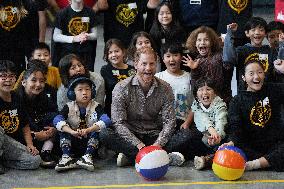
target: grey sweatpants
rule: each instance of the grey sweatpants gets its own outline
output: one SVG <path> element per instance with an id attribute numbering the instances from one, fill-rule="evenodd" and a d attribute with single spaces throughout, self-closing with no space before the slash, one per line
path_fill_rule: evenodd
<path id="1" fill-rule="evenodd" d="M 3 129 L 0 125 L 0 161 L 3 166 L 6 167 L 17 169 L 37 169 L 41 163 L 41 159 L 39 155 L 35 156 L 32 155 L 23 144 L 20 143 L 5 134 Z"/>

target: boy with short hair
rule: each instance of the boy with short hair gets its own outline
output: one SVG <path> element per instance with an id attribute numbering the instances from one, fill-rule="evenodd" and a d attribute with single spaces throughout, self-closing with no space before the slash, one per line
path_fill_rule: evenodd
<path id="1" fill-rule="evenodd" d="M 111 121 L 109 117 L 105 114 L 104 114 L 102 106 L 92 99 L 95 97 L 95 84 L 88 77 L 78 76 L 73 81 L 72 79 L 68 89 L 67 96 L 72 101 L 67 103 L 63 108 L 59 114 L 55 117 L 53 122 L 59 132 L 60 138 L 60 146 L 63 152 L 62 158 L 56 166 L 55 169 L 57 171 L 62 171 L 74 168 L 78 166 L 93 172 L 94 169 L 93 156 L 98 147 L 98 133 L 102 129 L 107 127 L 111 125 Z M 80 155 L 85 154 L 77 161 L 71 157 L 71 147 L 75 155 Z"/>
<path id="2" fill-rule="evenodd" d="M 155 74 L 156 77 L 165 81 L 171 85 L 175 98 L 175 106 L 177 122 L 177 125 L 183 128 L 187 128 L 192 123 L 193 119 L 193 115 L 191 111 L 191 105 L 193 101 L 193 96 L 191 88 L 191 74 L 181 69 L 181 65 L 183 49 L 181 45 L 177 44 L 164 44 L 161 49 L 163 62 L 165 63 L 167 69 L 164 71 Z"/>
<path id="3" fill-rule="evenodd" d="M 279 47 L 279 35 L 284 32 L 284 24 L 280 22 L 274 21 L 272 21 L 268 23 L 267 28 L 267 37 L 269 44 L 272 49 L 278 49 Z"/>
<path id="4" fill-rule="evenodd" d="M 240 46 L 234 49 L 233 42 L 233 32 L 237 31 L 238 25 L 235 23 L 229 24 L 227 27 L 227 34 L 225 38 L 224 46 L 223 51 L 223 59 L 224 63 L 230 66 L 236 66 L 237 70 L 236 77 L 237 75 L 238 90 L 243 89 L 242 80 L 241 76 L 243 72 L 244 67 L 246 63 L 252 60 L 256 60 L 261 62 L 265 68 L 265 72 L 270 72 L 273 67 L 273 62 L 276 58 L 277 54 L 267 45 L 262 44 L 265 37 L 266 37 L 267 25 L 266 21 L 262 18 L 258 17 L 253 17 L 245 24 L 245 32 L 246 36 L 250 39 L 250 43 L 245 44 L 244 46 Z"/>
<path id="5" fill-rule="evenodd" d="M 41 160 L 38 150 L 33 145 L 31 133 L 29 125 L 24 112 L 24 107 L 22 107 L 18 100 L 18 98 L 12 91 L 14 85 L 16 80 L 16 67 L 14 63 L 8 60 L 0 60 L 0 124 L 1 122 L 0 130 L 0 172 L 4 172 L 1 170 L 1 166 L 5 166 L 10 168 L 21 169 L 36 169 L 40 166 Z"/>
<path id="6" fill-rule="evenodd" d="M 61 80 L 58 68 L 53 66 L 49 66 L 51 65 L 51 58 L 50 49 L 48 45 L 46 43 L 40 42 L 35 47 L 32 53 L 32 55 L 31 59 L 40 60 L 47 66 L 48 70 L 46 76 L 46 83 L 52 87 L 56 89 L 58 89 L 59 88 L 61 84 Z M 21 82 L 23 78 L 24 70 L 19 77 L 15 85 L 14 89 L 17 89 Z"/>

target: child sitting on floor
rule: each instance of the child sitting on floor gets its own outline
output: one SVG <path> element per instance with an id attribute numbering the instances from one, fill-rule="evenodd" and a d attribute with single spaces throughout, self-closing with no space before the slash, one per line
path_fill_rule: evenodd
<path id="1" fill-rule="evenodd" d="M 60 139 L 60 146 L 62 150 L 63 154 L 61 159 L 54 169 L 57 171 L 63 171 L 69 169 L 74 168 L 78 166 L 93 172 L 94 168 L 93 157 L 98 147 L 98 132 L 103 128 L 108 127 L 111 123 L 110 118 L 104 113 L 101 105 L 92 99 L 95 97 L 95 84 L 87 77 L 80 76 L 71 81 L 68 88 L 67 97 L 72 101 L 67 103 L 60 112 L 61 113 L 54 118 L 54 124 L 59 131 Z M 71 157 L 71 146 L 75 155 L 80 155 L 85 154 L 77 161 Z"/>

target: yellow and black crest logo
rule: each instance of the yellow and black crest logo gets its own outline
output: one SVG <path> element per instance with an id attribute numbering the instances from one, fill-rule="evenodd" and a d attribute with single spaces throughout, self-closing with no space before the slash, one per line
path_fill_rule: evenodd
<path id="1" fill-rule="evenodd" d="M 121 23 L 127 27 L 134 22 L 138 13 L 138 9 L 137 8 L 133 8 L 131 9 L 128 4 L 121 4 L 117 7 L 116 12 L 116 17 L 117 21 Z"/>
<path id="2" fill-rule="evenodd" d="M 264 70 L 266 73 L 269 67 L 268 56 L 268 54 L 264 54 L 254 53 L 252 54 L 250 54 L 245 60 L 245 64 L 249 63 L 247 62 L 255 61 L 259 62 L 263 65 L 264 69 Z"/>
<path id="3" fill-rule="evenodd" d="M 246 8 L 248 3 L 248 0 L 228 0 L 228 3 L 231 8 L 239 14 L 240 14 L 240 12 Z"/>
<path id="4" fill-rule="evenodd" d="M 10 6 L 6 6 L 8 7 L 1 8 L 0 11 L 0 24 L 4 30 L 10 31 L 13 27 L 14 29 L 18 23 L 20 19 L 19 15 L 19 11 L 18 8 Z"/>
<path id="5" fill-rule="evenodd" d="M 13 133 L 18 130 L 19 124 L 19 120 L 17 111 L 16 109 L 14 110 L 8 110 L 10 111 L 5 110 L 2 112 L 0 114 L 1 125 L 6 133 Z"/>
<path id="6" fill-rule="evenodd" d="M 68 27 L 69 33 L 73 35 L 74 36 L 78 35 L 83 32 L 88 32 L 89 28 L 89 22 L 84 22 L 82 21 L 82 17 L 75 17 L 71 19 L 68 25 Z"/>
<path id="7" fill-rule="evenodd" d="M 271 114 L 271 106 L 270 106 L 268 97 L 267 97 L 262 101 L 258 101 L 254 107 L 252 109 L 250 115 L 250 120 L 252 124 L 263 128 L 268 121 L 270 120 Z"/>

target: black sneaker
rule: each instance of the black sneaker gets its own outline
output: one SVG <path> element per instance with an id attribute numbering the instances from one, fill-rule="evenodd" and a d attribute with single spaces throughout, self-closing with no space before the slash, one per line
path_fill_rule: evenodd
<path id="1" fill-rule="evenodd" d="M 69 170 L 67 169 L 72 169 L 77 167 L 76 160 L 67 155 L 63 155 L 58 164 L 56 165 L 55 170 L 59 172 L 62 171 Z"/>
<path id="2" fill-rule="evenodd" d="M 95 168 L 94 167 L 93 159 L 91 155 L 87 154 L 86 154 L 80 158 L 76 163 L 79 167 L 83 168 L 90 171 L 94 171 Z"/>
<path id="3" fill-rule="evenodd" d="M 51 151 L 47 150 L 42 152 L 41 153 L 40 155 L 42 160 L 41 165 L 43 167 L 50 168 L 54 168 L 56 164 L 56 163 L 51 153 Z"/>

